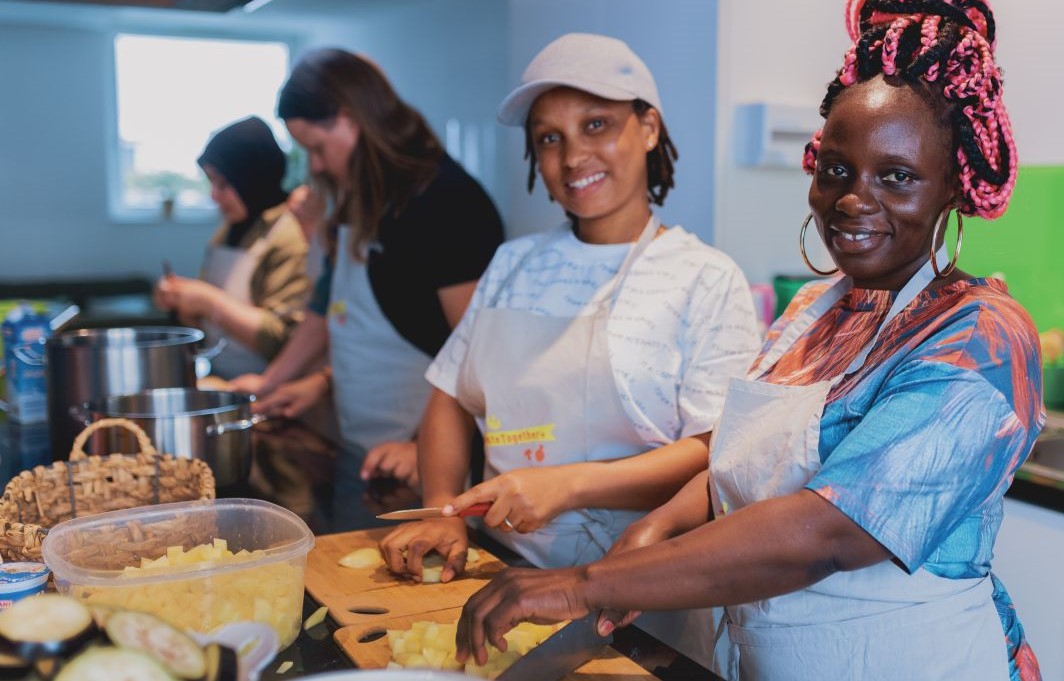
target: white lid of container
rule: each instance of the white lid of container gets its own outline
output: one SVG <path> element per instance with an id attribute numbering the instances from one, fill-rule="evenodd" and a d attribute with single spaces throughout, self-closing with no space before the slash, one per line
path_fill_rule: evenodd
<path id="1" fill-rule="evenodd" d="M 23 590 L 46 582 L 50 571 L 44 563 L 34 562 L 13 562 L 0 564 L 0 594 L 4 594 Z"/>

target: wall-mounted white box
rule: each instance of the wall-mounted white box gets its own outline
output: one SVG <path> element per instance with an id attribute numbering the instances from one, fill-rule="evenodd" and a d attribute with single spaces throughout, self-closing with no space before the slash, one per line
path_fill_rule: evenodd
<path id="1" fill-rule="evenodd" d="M 805 146 L 824 122 L 816 107 L 790 105 L 765 102 L 737 105 L 734 121 L 735 136 L 734 141 L 737 166 L 743 167 L 800 169 Z"/>

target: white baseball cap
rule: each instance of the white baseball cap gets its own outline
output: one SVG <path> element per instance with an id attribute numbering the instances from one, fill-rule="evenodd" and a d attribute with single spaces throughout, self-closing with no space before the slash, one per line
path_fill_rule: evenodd
<path id="1" fill-rule="evenodd" d="M 661 111 L 660 101 L 654 78 L 644 63 L 622 40 L 602 35 L 579 33 L 569 33 L 551 42 L 533 59 L 523 73 L 520 86 L 513 90 L 500 104 L 497 118 L 502 125 L 523 127 L 533 102 L 543 93 L 556 87 L 571 87 L 609 100 L 626 101 L 641 99 Z"/>

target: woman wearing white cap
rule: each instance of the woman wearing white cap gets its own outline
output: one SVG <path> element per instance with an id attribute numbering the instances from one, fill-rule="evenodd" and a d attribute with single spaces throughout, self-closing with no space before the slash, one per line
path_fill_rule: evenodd
<path id="1" fill-rule="evenodd" d="M 727 257 L 682 228 L 661 226 L 650 205 L 662 204 L 671 186 L 675 150 L 665 130 L 656 85 L 647 67 L 622 41 L 600 35 L 568 34 L 549 44 L 528 66 L 518 87 L 501 103 L 499 122 L 525 128 L 531 190 L 538 169 L 549 193 L 571 219 L 563 227 L 503 244 L 480 281 L 467 313 L 426 373 L 434 388 L 419 436 L 419 464 L 425 505 L 446 507 L 451 516 L 478 502 L 493 502 L 483 521 L 490 534 L 538 566 L 571 566 L 600 558 L 630 522 L 662 503 L 706 465 L 708 433 L 719 413 L 727 380 L 744 372 L 760 344 L 750 294 L 743 272 Z M 467 529 L 463 519 L 452 517 L 402 526 L 383 540 L 382 549 L 391 570 L 418 576 L 423 554 L 434 549 L 445 556 L 444 582 L 464 570 Z M 475 422 L 485 436 L 486 481 L 463 493 L 470 466 L 469 446 Z"/>

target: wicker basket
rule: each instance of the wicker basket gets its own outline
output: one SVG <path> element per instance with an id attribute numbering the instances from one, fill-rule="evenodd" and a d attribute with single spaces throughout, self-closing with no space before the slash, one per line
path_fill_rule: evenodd
<path id="1" fill-rule="evenodd" d="M 143 430 L 131 420 L 115 418 L 95 421 L 76 437 L 68 460 L 22 472 L 8 483 L 0 500 L 0 520 L 2 527 L 0 538 L 0 555 L 5 560 L 41 560 L 41 545 L 49 527 L 68 519 L 141 506 L 172 502 L 215 498 L 215 483 L 213 474 L 206 462 L 158 453 Z M 113 454 L 106 456 L 87 456 L 83 448 L 90 435 L 101 428 L 123 427 L 133 432 L 141 450 L 136 454 Z"/>

